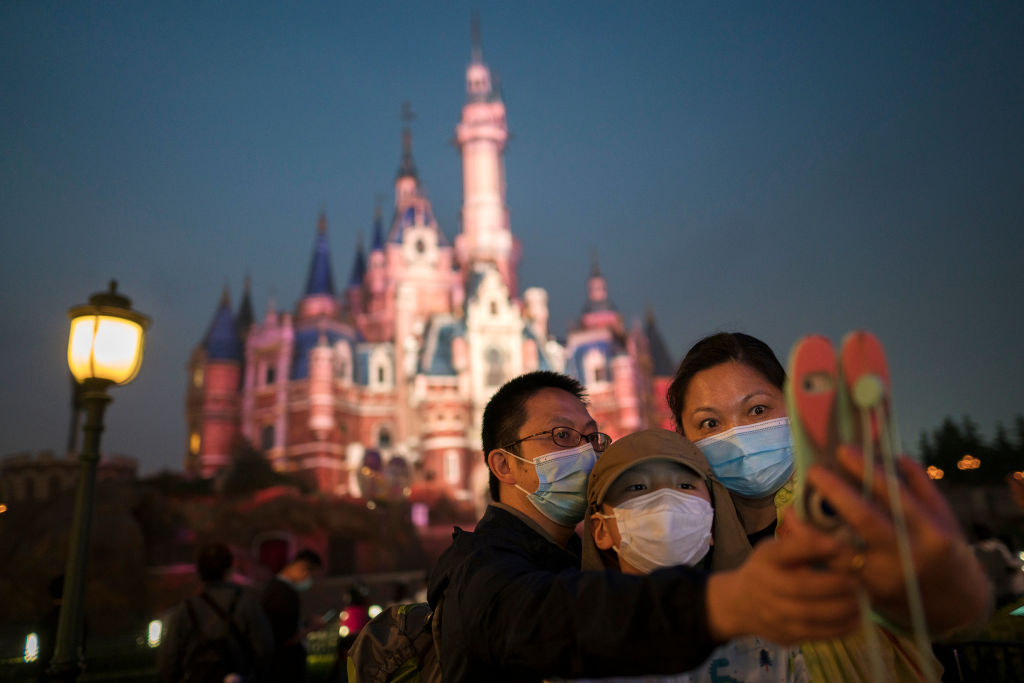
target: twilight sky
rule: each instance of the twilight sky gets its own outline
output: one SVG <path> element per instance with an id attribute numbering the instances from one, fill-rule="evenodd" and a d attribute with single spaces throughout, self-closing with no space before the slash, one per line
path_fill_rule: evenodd
<path id="1" fill-rule="evenodd" d="M 463 102 L 471 8 L 480 9 L 484 59 L 501 80 L 512 138 L 505 158 L 512 229 L 523 244 L 520 284 L 549 289 L 552 330 L 561 336 L 581 311 L 592 250 L 596 250 L 614 302 L 630 321 L 652 307 L 672 353 L 680 357 L 695 340 L 719 330 L 742 330 L 767 340 L 783 360 L 799 335 L 820 331 L 836 340 L 855 327 L 875 331 L 888 350 L 901 433 L 910 449 L 946 415 L 974 417 L 986 435 L 1021 411 L 1024 335 L 1024 4 L 1013 2 L 963 0 L 919 3 L 503 2 L 247 3 L 7 2 L 0 4 L 0 280 L 5 312 L 0 330 L 0 455 L 31 449 L 63 449 L 68 434 L 67 310 L 116 278 L 137 309 L 153 317 L 142 371 L 133 384 L 113 390 L 103 450 L 137 457 L 143 474 L 180 466 L 186 447 L 184 396 L 187 356 L 203 336 L 226 283 L 235 303 L 248 272 L 258 319 L 271 299 L 291 310 L 304 287 L 319 210 L 327 212 L 336 286 L 346 283 L 358 234 L 368 237 L 377 196 L 389 203 L 400 154 L 401 102 L 412 102 L 414 159 L 443 230 L 451 239 L 458 231 L 462 165 L 451 142 Z"/>

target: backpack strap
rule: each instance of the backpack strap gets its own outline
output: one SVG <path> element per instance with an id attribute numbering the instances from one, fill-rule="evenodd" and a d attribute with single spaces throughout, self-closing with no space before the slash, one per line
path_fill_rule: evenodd
<path id="1" fill-rule="evenodd" d="M 242 593 L 242 589 L 236 586 L 227 609 L 222 608 L 204 589 L 199 597 L 225 622 L 232 638 L 238 643 L 250 665 L 255 665 L 257 658 L 249 640 L 240 630 L 232 617 L 234 613 Z M 196 621 L 195 615 L 190 604 L 186 602 L 191 618 Z"/>

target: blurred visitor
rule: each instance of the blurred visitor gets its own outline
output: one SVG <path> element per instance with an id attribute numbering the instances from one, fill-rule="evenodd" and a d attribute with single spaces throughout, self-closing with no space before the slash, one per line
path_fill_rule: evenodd
<path id="1" fill-rule="evenodd" d="M 233 563 L 233 554 L 224 543 L 212 543 L 200 547 L 197 553 L 196 568 L 203 585 L 199 595 L 188 598 L 174 608 L 165 621 L 165 635 L 158 657 L 160 680 L 167 682 L 187 681 L 191 683 L 254 682 L 267 680 L 266 665 L 272 646 L 270 627 L 257 598 L 251 591 L 228 579 Z"/>
<path id="2" fill-rule="evenodd" d="M 323 566 L 320 556 L 311 550 L 306 549 L 299 552 L 266 586 L 262 600 L 262 604 L 273 633 L 274 648 L 270 668 L 270 681 L 302 682 L 306 679 L 307 662 L 304 641 L 307 634 L 324 627 L 325 622 L 319 615 L 312 617 L 306 624 L 302 620 L 302 606 L 300 593 L 307 591 L 312 585 L 314 576 Z"/>

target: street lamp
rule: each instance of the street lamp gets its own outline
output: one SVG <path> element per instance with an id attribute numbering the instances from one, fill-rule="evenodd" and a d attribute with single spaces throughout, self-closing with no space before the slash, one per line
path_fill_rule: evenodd
<path id="1" fill-rule="evenodd" d="M 81 390 L 81 399 L 86 415 L 83 431 L 83 447 L 79 455 L 79 473 L 65 575 L 65 579 L 55 649 L 49 673 L 53 680 L 74 680 L 80 672 L 79 654 L 82 632 L 82 609 L 85 573 L 101 433 L 105 408 L 111 400 L 107 393 L 108 386 L 128 383 L 135 377 L 141 364 L 144 334 L 149 324 L 149 318 L 131 309 L 131 300 L 118 293 L 116 281 L 111 280 L 108 291 L 91 295 L 88 304 L 74 307 L 68 311 L 71 323 L 68 347 L 68 365 Z"/>

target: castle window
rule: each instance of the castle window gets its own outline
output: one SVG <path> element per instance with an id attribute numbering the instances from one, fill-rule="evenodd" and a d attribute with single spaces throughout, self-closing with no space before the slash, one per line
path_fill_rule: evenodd
<path id="1" fill-rule="evenodd" d="M 377 438 L 377 444 L 379 448 L 389 448 L 392 444 L 392 436 L 390 431 L 386 426 L 380 428 Z"/>
<path id="2" fill-rule="evenodd" d="M 264 425 L 261 430 L 261 449 L 264 451 L 268 451 L 274 447 L 275 435 L 275 430 L 273 425 Z"/>
<path id="3" fill-rule="evenodd" d="M 582 361 L 585 384 L 590 385 L 605 383 L 609 381 L 607 363 L 603 353 L 598 348 L 591 348 L 584 356 Z"/>
<path id="4" fill-rule="evenodd" d="M 493 317 L 498 315 L 498 306 L 496 301 L 492 300 L 490 303 L 490 313 Z"/>
<path id="5" fill-rule="evenodd" d="M 50 477 L 49 484 L 49 498 L 56 498 L 60 493 L 62 487 L 62 483 L 60 478 L 57 474 Z"/>
<path id="6" fill-rule="evenodd" d="M 385 381 L 385 369 L 383 365 L 379 365 L 377 368 L 377 379 L 378 383 L 383 384 Z"/>
<path id="7" fill-rule="evenodd" d="M 505 378 L 504 362 L 502 351 L 492 346 L 486 351 L 485 356 L 486 370 L 485 383 L 490 386 L 497 386 L 502 384 Z"/>
<path id="8" fill-rule="evenodd" d="M 189 452 L 193 455 L 199 454 L 201 440 L 200 439 L 200 434 L 197 432 L 192 432 L 189 439 Z"/>
<path id="9" fill-rule="evenodd" d="M 418 254 L 422 254 L 426 251 L 426 246 L 423 239 L 417 239 L 415 243 L 415 249 Z"/>
<path id="10" fill-rule="evenodd" d="M 265 384 L 270 385 L 274 383 L 276 378 L 276 368 L 273 366 L 267 366 L 265 373 Z"/>
<path id="11" fill-rule="evenodd" d="M 453 449 L 445 452 L 444 457 L 444 478 L 447 483 L 452 485 L 456 485 L 460 483 L 461 476 L 460 457 L 459 451 Z"/>

